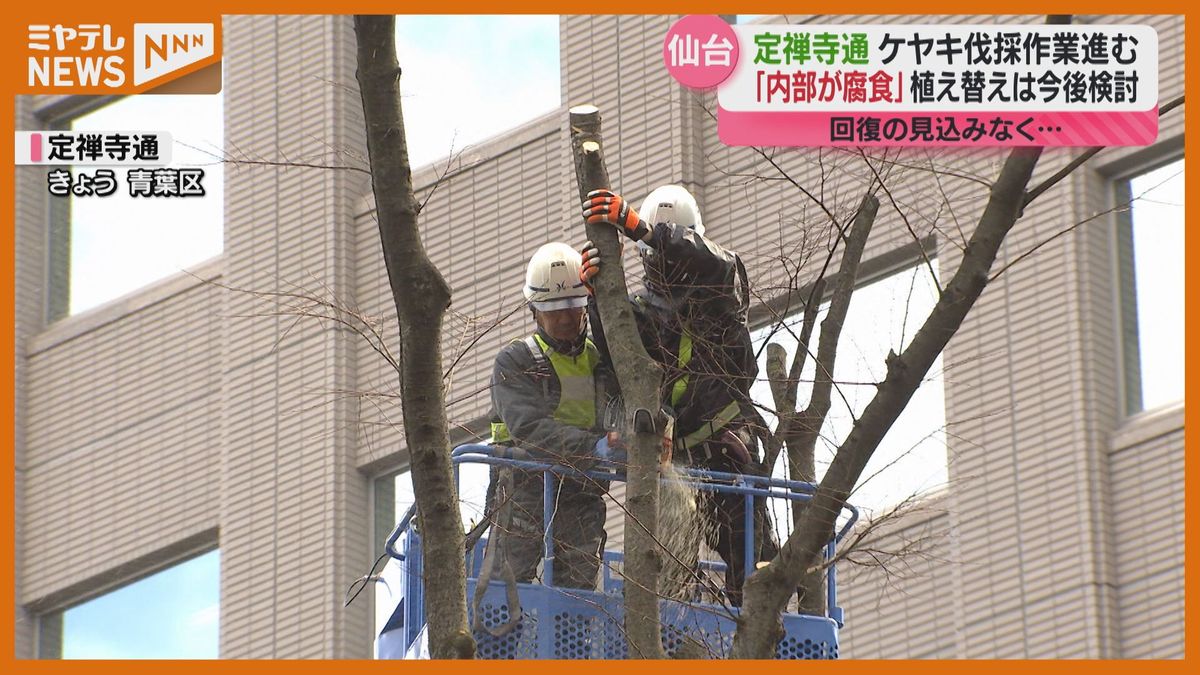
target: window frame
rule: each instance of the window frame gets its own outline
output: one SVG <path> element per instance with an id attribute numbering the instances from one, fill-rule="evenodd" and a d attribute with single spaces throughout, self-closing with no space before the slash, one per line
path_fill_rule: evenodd
<path id="1" fill-rule="evenodd" d="M 71 252 L 74 238 L 72 202 L 74 198 L 54 198 L 43 191 L 47 227 L 44 266 L 45 282 L 42 301 L 42 322 L 44 326 L 85 313 L 131 293 L 136 293 L 168 279 L 170 275 L 158 277 L 108 299 L 96 306 L 73 312 L 71 307 L 74 267 Z M 34 111 L 34 115 L 42 129 L 54 131 L 71 131 L 75 120 L 131 97 L 133 95 L 65 95 Z M 221 252 L 214 256 L 188 264 L 190 269 L 223 255 L 225 248 L 224 233 L 225 225 L 223 213 L 219 224 L 222 234 Z M 225 138 L 225 109 L 222 105 L 222 146 Z M 195 96 L 190 94 L 172 94 L 176 96 Z"/>
<path id="2" fill-rule="evenodd" d="M 1117 351 L 1120 362 L 1117 369 L 1119 408 L 1122 418 L 1126 419 L 1177 403 L 1182 403 L 1183 399 L 1146 408 L 1144 399 L 1141 351 L 1141 328 L 1138 321 L 1137 286 L 1137 271 L 1135 262 L 1132 182 L 1138 178 L 1185 159 L 1183 146 L 1167 145 L 1149 148 L 1148 153 L 1122 165 L 1118 170 L 1106 176 L 1109 187 L 1109 202 L 1113 211 L 1113 224 L 1111 230 Z"/>
<path id="3" fill-rule="evenodd" d="M 72 232 L 71 227 L 71 199 L 56 199 L 43 192 L 43 197 L 46 201 L 47 226 L 45 257 L 44 261 L 46 281 L 43 300 L 43 323 L 47 325 L 70 316 L 71 261 Z M 106 96 L 68 95 L 34 112 L 41 126 L 48 130 L 70 130 L 74 120 L 115 102 L 124 96 Z"/>
<path id="4" fill-rule="evenodd" d="M 95 588 L 92 592 L 78 593 L 51 608 L 42 610 L 36 614 L 34 636 L 35 658 L 43 660 L 64 660 L 63 656 L 65 637 L 65 615 L 70 610 L 124 589 L 156 575 L 220 550 L 220 546 L 205 533 L 203 545 L 187 545 L 181 552 L 172 554 L 162 551 L 150 555 L 160 557 L 155 564 L 130 563 L 133 572 L 117 575 L 113 578 L 104 577 L 100 580 L 90 580 L 78 586 Z M 218 605 L 221 601 L 221 566 L 218 565 L 217 587 L 218 591 Z"/>

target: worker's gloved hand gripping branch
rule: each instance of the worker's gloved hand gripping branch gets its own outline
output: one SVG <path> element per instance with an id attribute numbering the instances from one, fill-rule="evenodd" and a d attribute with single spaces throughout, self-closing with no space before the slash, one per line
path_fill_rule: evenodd
<path id="1" fill-rule="evenodd" d="M 583 204 L 583 216 L 588 224 L 609 224 L 618 228 L 628 237 L 636 241 L 649 241 L 651 234 L 650 227 L 642 220 L 634 209 L 619 195 L 608 190 L 596 190 L 589 193 Z"/>

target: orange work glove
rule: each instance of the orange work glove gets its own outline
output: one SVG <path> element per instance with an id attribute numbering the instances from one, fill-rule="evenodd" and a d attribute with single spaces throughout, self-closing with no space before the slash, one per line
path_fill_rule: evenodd
<path id="1" fill-rule="evenodd" d="M 597 249 L 590 240 L 581 248 L 582 264 L 580 270 L 580 280 L 591 294 L 592 288 L 591 281 L 599 274 L 600 266 L 600 254 L 598 248 Z"/>
<path id="2" fill-rule="evenodd" d="M 619 195 L 608 190 L 597 190 L 589 193 L 582 205 L 584 218 L 588 224 L 608 224 L 619 228 L 627 237 L 639 241 L 644 240 L 650 236 L 650 229 L 640 218 L 634 209 Z"/>

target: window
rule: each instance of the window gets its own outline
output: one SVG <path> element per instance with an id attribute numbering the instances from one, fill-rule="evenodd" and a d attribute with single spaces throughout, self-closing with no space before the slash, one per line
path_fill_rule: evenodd
<path id="1" fill-rule="evenodd" d="M 821 478 L 835 452 L 874 395 L 877 384 L 886 375 L 885 358 L 889 350 L 902 351 L 935 305 L 938 293 L 925 262 L 861 286 L 854 292 L 839 343 L 834 372 L 834 388 L 831 407 L 816 446 L 817 479 Z M 849 501 L 859 508 L 877 512 L 905 499 L 944 486 L 948 479 L 942 356 L 938 357 L 916 394 L 879 445 Z M 774 409 L 766 374 L 764 348 L 760 354 L 759 377 L 751 393 L 755 401 L 768 410 Z M 814 356 L 810 354 L 801 377 L 799 409 L 803 409 L 815 374 Z M 789 364 L 798 341 L 786 331 L 779 331 L 770 339 L 786 348 Z M 815 355 L 821 321 L 828 312 L 828 302 L 821 307 L 809 347 Z M 760 346 L 771 332 L 771 325 L 754 331 L 755 344 Z M 799 335 L 801 314 L 788 317 L 795 334 Z M 790 515 L 774 514 L 777 525 L 790 522 Z M 783 459 L 776 466 L 776 475 L 782 476 Z M 767 415 L 768 422 L 775 425 L 774 415 Z M 933 271 L 937 271 L 936 260 L 931 260 Z"/>
<path id="2" fill-rule="evenodd" d="M 219 550 L 213 550 L 66 610 L 42 618 L 39 650 L 42 658 L 87 659 L 210 659 L 218 657 L 219 633 Z"/>
<path id="3" fill-rule="evenodd" d="M 223 95 L 141 95 L 124 98 L 69 120 L 71 129 L 87 131 L 170 131 L 173 141 L 171 167 L 201 167 L 205 196 L 184 198 L 130 198 L 126 167 L 117 167 L 118 190 L 109 197 L 71 197 L 68 212 L 55 217 L 69 220 L 68 256 L 51 256 L 62 269 L 53 271 L 59 289 L 50 300 L 50 320 L 87 310 L 220 254 L 223 248 L 223 150 L 224 138 Z"/>
<path id="4" fill-rule="evenodd" d="M 410 164 L 417 169 L 515 127 L 558 108 L 561 94 L 559 42 L 559 20 L 557 16 L 437 16 L 403 15 L 396 17 L 396 41 L 399 63 L 403 70 L 402 91 Z"/>
<path id="5" fill-rule="evenodd" d="M 1167 165 L 1117 183 L 1118 233 L 1118 255 L 1121 261 L 1121 286 L 1126 412 L 1130 414 L 1183 400 L 1184 393 L 1184 164 L 1181 157 Z"/>

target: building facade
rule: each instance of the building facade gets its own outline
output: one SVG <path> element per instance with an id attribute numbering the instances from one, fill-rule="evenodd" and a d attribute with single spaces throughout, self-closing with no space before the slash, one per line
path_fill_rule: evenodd
<path id="1" fill-rule="evenodd" d="M 327 321 L 294 321 L 296 290 L 338 300 L 380 320 L 385 344 L 396 344 L 395 319 L 365 172 L 354 170 L 235 165 L 226 175 L 223 255 L 89 312 L 57 319 L 69 278 L 64 229 L 52 209 L 40 170 L 18 166 L 16 197 L 16 657 L 56 656 L 65 609 L 204 551 L 220 549 L 220 655 L 224 658 L 367 658 L 375 631 L 368 601 L 343 608 L 345 588 L 368 569 L 394 519 L 389 478 L 406 465 L 395 372 L 361 336 Z M 1183 108 L 1164 116 L 1152 147 L 1107 149 L 1031 205 L 1002 247 L 997 266 L 1021 260 L 990 285 L 946 350 L 945 398 L 950 484 L 879 536 L 886 540 L 929 539 L 927 555 L 906 561 L 904 575 L 848 568 L 842 576 L 843 655 L 853 658 L 1177 658 L 1183 656 L 1183 402 L 1140 412 L 1131 369 L 1126 230 L 1117 199 L 1127 178 L 1183 155 Z M 770 169 L 753 150 L 721 145 L 707 99 L 678 88 L 662 66 L 660 44 L 673 17 L 563 16 L 560 21 L 562 108 L 464 152 L 450 171 L 418 167 L 413 182 L 422 196 L 438 187 L 421 216 L 426 249 L 454 291 L 442 341 L 446 364 L 455 361 L 446 399 L 456 441 L 485 429 L 491 360 L 501 346 L 530 327 L 519 302 L 525 261 L 546 240 L 582 243 L 565 109 L 588 101 L 602 108 L 612 184 L 635 200 L 663 182 L 681 182 L 697 194 L 712 238 L 743 254 L 764 304 L 780 299 L 790 283 L 777 252 L 797 244 L 817 210 L 787 183 L 757 179 Z M 245 157 L 302 159 L 333 149 L 345 166 L 366 167 L 362 112 L 355 81 L 355 37 L 350 17 L 235 16 L 224 21 L 225 142 Z M 935 256 L 947 278 L 962 250 L 947 222 L 971 225 L 987 197 L 978 185 L 899 168 L 864 256 L 864 271 L 877 275 Z M 815 186 L 841 214 L 858 205 L 865 168 L 846 154 L 793 151 L 774 157 L 799 184 Z M 1150 23 L 1160 38 L 1160 103 L 1183 94 L 1183 18 L 1084 16 L 1079 23 Z M 18 129 L 38 129 L 69 119 L 88 103 L 67 97 L 17 97 Z M 1043 17 L 819 17 L 788 17 L 794 23 L 1040 23 Z M 1001 155 L 952 151 L 935 157 L 942 174 L 995 176 Z M 510 223 L 493 209 L 501 190 L 545 218 Z M 1069 162 L 1072 153 L 1047 150 L 1034 176 L 1035 184 Z M 948 205 L 945 219 L 920 211 L 926 201 Z"/>

